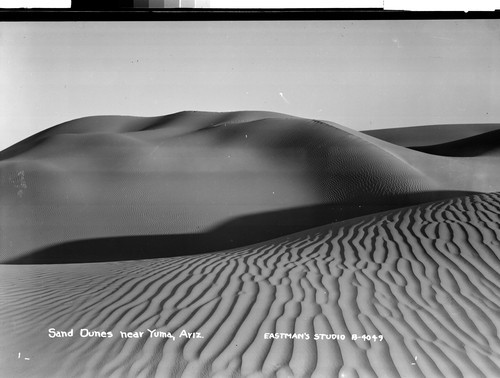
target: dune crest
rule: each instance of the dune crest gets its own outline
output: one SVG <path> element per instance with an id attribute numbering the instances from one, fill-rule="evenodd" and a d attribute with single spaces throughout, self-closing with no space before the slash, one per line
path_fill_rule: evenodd
<path id="1" fill-rule="evenodd" d="M 283 375 L 301 377 L 390 377 L 496 377 L 500 368 L 499 314 L 500 264 L 500 197 L 499 193 L 470 196 L 416 206 L 333 224 L 244 248 L 219 253 L 129 262 L 60 265 L 0 266 L 0 331 L 3 336 L 0 340 L 1 364 L 9 376 L 86 376 L 99 377 L 122 376 L 218 376 L 274 377 Z M 51 326 L 61 330 L 82 329 L 110 331 L 115 337 L 50 339 L 47 332 Z M 173 333 L 178 338 L 119 338 L 119 331 L 135 332 L 147 329 Z M 316 334 L 345 335 L 345 340 L 314 340 Z M 352 334 L 383 336 L 383 340 L 352 339 Z M 18 351 L 32 358 L 32 365 L 12 357 Z M 204 338 L 179 337 L 183 331 L 200 333 Z"/>
<path id="2" fill-rule="evenodd" d="M 210 233 L 233 222 L 270 213 L 281 214 L 306 208 L 315 209 L 299 226 L 305 229 L 362 215 L 478 192 L 499 191 L 498 159 L 465 159 L 431 155 L 392 144 L 330 122 L 305 119 L 272 112 L 247 111 L 222 113 L 184 112 L 158 117 L 135 117 L 101 116 L 83 118 L 59 125 L 26 139 L 0 153 L 0 204 L 2 211 L 0 241 L 0 262 L 16 260 L 36 251 L 85 238 L 90 239 L 158 235 L 194 235 Z M 283 236 L 298 229 L 279 229 L 275 226 L 288 221 L 285 216 L 264 225 L 272 230 L 271 237 Z M 211 251 L 243 244 L 222 244 Z M 253 232 L 256 237 L 246 243 L 260 242 L 259 232 Z"/>
<path id="3" fill-rule="evenodd" d="M 496 130 L 487 132 L 471 137 L 436 145 L 417 147 L 413 147 L 414 150 L 436 155 L 445 156 L 468 157 L 488 156 L 492 157 L 500 157 L 500 130 Z"/>
<path id="4" fill-rule="evenodd" d="M 484 123 L 480 124 L 448 124 L 428 125 L 385 129 L 369 130 L 363 131 L 364 134 L 398 145 L 405 147 L 422 147 L 443 144 L 457 141 L 462 139 L 466 139 L 493 131 L 500 130 L 500 124 L 490 123 Z"/>

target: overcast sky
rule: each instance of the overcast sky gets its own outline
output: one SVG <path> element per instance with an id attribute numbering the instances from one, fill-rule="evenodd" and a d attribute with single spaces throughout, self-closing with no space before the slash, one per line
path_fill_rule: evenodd
<path id="1" fill-rule="evenodd" d="M 0 150 L 36 132 L 71 119 L 90 115 L 113 114 L 152 116 L 187 110 L 227 111 L 238 110 L 268 110 L 336 122 L 358 130 L 441 123 L 471 123 L 500 122 L 500 20 L 424 21 L 379 21 L 161 22 L 118 22 L 0 23 Z"/>

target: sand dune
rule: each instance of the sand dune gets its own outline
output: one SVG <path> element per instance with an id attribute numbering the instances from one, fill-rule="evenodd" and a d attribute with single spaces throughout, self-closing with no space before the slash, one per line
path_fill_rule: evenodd
<path id="1" fill-rule="evenodd" d="M 493 130 L 495 131 L 486 132 L 479 135 L 441 144 L 418 147 L 413 147 L 415 150 L 431 154 L 443 156 L 470 157 L 484 156 L 499 157 L 500 153 L 500 130 Z"/>
<path id="2" fill-rule="evenodd" d="M 232 237 L 213 245 L 212 251 L 261 241 L 324 224 L 367 214 L 471 193 L 500 190 L 497 159 L 466 159 L 431 155 L 392 144 L 329 122 L 309 120 L 276 113 L 259 112 L 208 113 L 204 112 L 185 112 L 161 117 L 88 117 L 56 126 L 14 145 L 0 154 L 0 228 L 0 262 L 12 261 L 60 244 L 87 239 L 156 235 L 180 235 L 180 241 L 201 234 L 220 234 L 221 229 L 236 229 L 235 225 L 244 225 L 253 239 Z M 287 212 L 308 209 L 308 217 L 298 217 L 299 223 L 287 228 L 277 227 L 288 222 Z M 269 213 L 282 215 L 268 222 L 261 216 L 257 226 L 245 221 Z M 172 248 L 169 255 L 188 247 L 179 245 Z M 271 230 L 270 234 L 261 233 L 263 226 Z M 206 251 L 201 243 L 198 250 Z"/>
<path id="3" fill-rule="evenodd" d="M 87 117 L 53 127 L 0 152 L 0 376 L 15 377 L 498 377 L 500 370 L 500 296 L 500 192 L 500 180 L 497 129 L 492 125 L 463 125 L 453 137 L 448 126 L 427 129 L 419 148 L 408 148 L 405 139 L 417 134 L 415 129 L 364 134 L 328 121 L 311 120 L 275 113 L 249 111 L 226 113 L 186 112 L 159 117 Z"/>
<path id="4" fill-rule="evenodd" d="M 444 124 L 440 125 L 428 125 L 387 129 L 369 130 L 363 131 L 363 133 L 388 142 L 405 147 L 421 147 L 448 143 L 476 136 L 493 131 L 500 130 L 500 124 Z"/>
<path id="5" fill-rule="evenodd" d="M 500 369 L 499 313 L 500 293 L 500 194 L 482 194 L 426 204 L 341 222 L 235 250 L 199 255 L 137 261 L 57 265 L 0 265 L 0 356 L 3 376 L 16 377 L 151 377 L 239 376 L 256 377 L 497 377 Z M 50 338 L 47 331 L 51 328 L 78 333 L 83 329 L 113 332 L 112 338 L 92 337 Z M 173 333 L 177 339 L 150 338 L 147 329 Z M 345 340 L 314 340 L 314 334 L 344 334 Z M 382 336 L 383 340 L 352 340 L 352 334 Z M 146 331 L 141 338 L 120 338 L 120 331 L 133 332 Z M 203 338 L 179 337 L 183 331 L 200 333 Z M 277 338 L 266 338 L 266 333 L 277 334 Z"/>

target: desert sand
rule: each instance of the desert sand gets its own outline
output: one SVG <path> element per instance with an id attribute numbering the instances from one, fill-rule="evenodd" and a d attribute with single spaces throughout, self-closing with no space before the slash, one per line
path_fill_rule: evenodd
<path id="1" fill-rule="evenodd" d="M 391 209 L 479 192 L 493 192 L 500 188 L 497 156 L 475 156 L 469 159 L 431 155 L 392 144 L 330 122 L 310 120 L 275 113 L 249 112 L 226 113 L 184 112 L 162 117 L 88 117 L 56 126 L 29 138 L 0 153 L 1 207 L 0 262 L 73 262 L 71 254 L 65 258 L 60 251 L 46 251 L 55 246 L 87 240 L 96 240 L 105 246 L 108 255 L 95 255 L 77 261 L 109 261 L 217 251 L 251 244 L 333 222 Z M 130 236 L 139 237 L 152 236 L 149 248 L 127 247 L 143 245 L 145 239 L 129 240 Z M 162 248 L 166 241 L 171 247 L 171 253 Z"/>
<path id="2" fill-rule="evenodd" d="M 427 152 L 397 144 L 326 121 L 309 120 L 276 113 L 254 112 L 213 113 L 185 112 L 163 117 L 89 117 L 53 127 L 0 153 L 0 304 L 0 376 L 19 377 L 498 377 L 500 370 L 499 312 L 500 180 L 498 148 L 485 135 L 495 130 L 472 130 L 461 138 L 434 140 Z M 470 155 L 456 154 L 456 141 L 465 146 L 485 145 Z"/>
<path id="3" fill-rule="evenodd" d="M 486 133 L 500 130 L 500 124 L 492 124 L 484 123 L 482 124 L 451 124 L 431 125 L 385 129 L 369 130 L 363 132 L 363 133 L 394 144 L 406 147 L 423 147 L 448 143 L 460 140 L 466 140 L 472 137 L 481 135 Z"/>
<path id="4" fill-rule="evenodd" d="M 1 298 L 0 321 L 2 336 L 0 353 L 5 376 L 159 377 L 238 376 L 267 377 L 277 376 L 312 377 L 458 377 L 496 377 L 500 369 L 499 296 L 500 194 L 485 194 L 432 203 L 337 223 L 240 249 L 201 255 L 124 262 L 57 265 L 4 265 L 0 267 Z M 79 337 L 51 339 L 47 330 L 53 328 L 78 333 L 83 329 L 113 332 L 112 338 Z M 266 333 L 309 334 L 309 339 L 286 338 L 266 339 Z M 149 337 L 148 329 L 171 333 L 176 339 Z M 316 335 L 345 335 L 345 340 L 313 340 Z M 120 338 L 120 332 L 146 332 L 138 339 Z M 200 333 L 201 338 L 180 337 L 183 330 Z M 382 336 L 382 340 L 362 340 L 361 335 Z"/>

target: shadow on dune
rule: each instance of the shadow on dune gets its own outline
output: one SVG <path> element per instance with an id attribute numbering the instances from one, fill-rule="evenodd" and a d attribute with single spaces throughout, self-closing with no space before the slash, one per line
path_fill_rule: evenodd
<path id="1" fill-rule="evenodd" d="M 436 145 L 416 147 L 410 147 L 411 149 L 422 152 L 435 155 L 454 157 L 474 157 L 484 155 L 490 153 L 498 153 L 500 150 L 500 130 L 494 130 L 483 134 L 451 142 Z"/>
<path id="2" fill-rule="evenodd" d="M 65 242 L 40 249 L 23 256 L 3 262 L 7 264 L 54 264 L 99 262 L 132 260 L 191 255 L 213 252 L 242 247 L 339 221 L 413 205 L 474 194 L 470 192 L 448 191 L 437 191 L 395 196 L 384 203 L 366 205 L 340 204 L 331 204 L 311 206 L 257 214 L 235 218 L 205 233 L 165 235 L 144 235 L 87 239 Z"/>
<path id="3" fill-rule="evenodd" d="M 486 133 L 500 130 L 500 124 L 487 123 L 483 124 L 445 124 L 403 127 L 387 129 L 369 130 L 362 131 L 362 133 L 390 143 L 409 148 L 418 147 L 424 147 L 441 145 L 467 139 L 472 137 L 479 136 Z"/>

